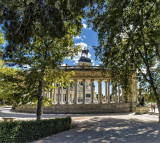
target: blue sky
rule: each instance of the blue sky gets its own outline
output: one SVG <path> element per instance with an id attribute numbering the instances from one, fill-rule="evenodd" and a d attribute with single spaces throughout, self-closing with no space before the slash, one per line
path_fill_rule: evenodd
<path id="1" fill-rule="evenodd" d="M 97 33 L 95 32 L 90 28 L 88 28 L 85 20 L 82 20 L 83 28 L 81 34 L 82 35 L 78 35 L 75 37 L 74 38 L 75 45 L 80 45 L 82 48 L 82 50 L 85 46 L 88 50 L 89 48 L 89 56 L 92 60 L 94 66 L 96 66 L 100 64 L 101 62 L 99 60 L 95 60 L 95 52 L 93 47 L 91 46 L 97 46 L 98 42 L 98 40 Z M 77 65 L 77 63 L 80 57 L 81 53 L 77 54 L 79 55 L 76 55 L 72 61 L 69 59 L 68 58 L 64 60 L 63 66 L 65 64 L 67 64 L 72 66 L 73 65 Z"/>

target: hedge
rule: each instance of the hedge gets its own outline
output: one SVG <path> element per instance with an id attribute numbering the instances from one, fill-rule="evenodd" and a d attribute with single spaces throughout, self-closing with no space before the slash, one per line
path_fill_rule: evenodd
<path id="1" fill-rule="evenodd" d="M 59 132 L 67 130 L 71 128 L 71 117 L 67 117 L 65 118 L 49 119 L 37 121 L 23 121 L 5 122 L 0 122 L 0 143 L 27 143 L 27 142 L 36 140 L 40 138 L 48 136 Z"/>

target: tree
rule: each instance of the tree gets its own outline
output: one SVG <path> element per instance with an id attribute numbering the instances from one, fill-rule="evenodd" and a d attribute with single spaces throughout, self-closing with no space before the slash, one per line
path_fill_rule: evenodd
<path id="1" fill-rule="evenodd" d="M 52 87 L 52 82 L 48 82 L 46 79 L 47 75 L 55 74 L 56 76 L 53 75 L 52 81 L 57 81 L 63 76 L 59 74 L 62 72 L 57 73 L 58 67 L 63 61 L 65 57 L 73 56 L 78 51 L 78 47 L 74 47 L 73 36 L 80 34 L 82 26 L 81 21 L 82 16 L 83 18 L 83 8 L 88 4 L 89 0 L 85 1 L 71 0 L 44 0 L 46 1 L 38 0 L 12 0 L 9 2 L 2 0 L 2 3 L 0 5 L 2 16 L 0 23 L 2 24 L 2 28 L 5 32 L 5 37 L 8 43 L 4 50 L 5 52 L 5 58 L 11 66 L 17 65 L 24 70 L 25 74 L 25 86 L 30 89 L 30 94 L 38 98 L 37 111 L 37 120 L 41 119 L 43 111 L 42 104 L 42 90 L 47 87 Z M 67 75 L 66 77 L 60 79 L 68 79 Z M 30 68 L 24 68 L 25 65 Z"/>
<path id="2" fill-rule="evenodd" d="M 134 73 L 138 72 L 143 78 L 147 84 L 147 85 L 151 87 L 153 94 L 156 99 L 159 111 L 160 111 L 160 94 L 159 87 L 160 89 L 159 78 L 160 73 L 157 68 L 160 63 L 160 29 L 160 1 L 158 0 L 147 1 L 143 0 L 132 1 L 124 0 L 120 1 L 112 0 L 101 0 L 99 1 L 95 1 L 96 3 L 91 6 L 88 15 L 89 19 L 90 18 L 89 22 L 93 24 L 93 29 L 98 32 L 99 45 L 95 48 L 97 56 L 102 60 L 113 80 L 117 80 L 121 82 L 122 86 L 129 92 L 128 88 L 131 83 L 131 78 Z M 159 123 L 160 121 L 160 113 L 159 115 Z"/>
<path id="3" fill-rule="evenodd" d="M 23 72 L 19 69 L 17 69 L 5 66 L 4 62 L 1 59 L 0 62 L 0 98 L 4 100 L 2 101 L 9 101 L 7 102 L 13 105 L 13 107 L 26 103 L 26 99 L 25 92 L 26 94 L 26 89 L 23 83 L 23 80 L 24 79 L 20 78 L 20 73 Z"/>
<path id="4" fill-rule="evenodd" d="M 11 68 L 6 66 L 4 61 L 1 59 L 3 55 L 3 51 L 2 50 L 0 46 L 0 49 L 0 81 L 0 98 L 2 98 L 4 102 L 8 100 L 10 104 L 18 105 L 23 104 L 24 104 L 26 100 L 25 99 L 26 97 L 24 96 L 26 91 L 23 83 L 22 74 L 22 70 L 11 67 Z M 3 33 L 0 30 L 0 45 L 3 45 L 4 43 Z"/>

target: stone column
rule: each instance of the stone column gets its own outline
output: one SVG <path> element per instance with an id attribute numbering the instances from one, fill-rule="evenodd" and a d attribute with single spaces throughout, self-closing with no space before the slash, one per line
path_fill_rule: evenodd
<path id="1" fill-rule="evenodd" d="M 98 83 L 98 103 L 102 103 L 102 80 L 99 80 Z"/>
<path id="2" fill-rule="evenodd" d="M 44 89 L 42 93 L 43 97 L 45 97 L 45 93 Z"/>
<path id="3" fill-rule="evenodd" d="M 107 88 L 107 81 L 105 81 L 105 102 L 106 104 L 108 100 L 107 91 L 108 93 Z"/>
<path id="4" fill-rule="evenodd" d="M 95 80 L 91 79 L 91 104 L 93 104 L 94 96 L 94 81 Z"/>
<path id="5" fill-rule="evenodd" d="M 45 97 L 49 98 L 48 97 L 48 92 L 46 91 L 45 93 Z"/>
<path id="6" fill-rule="evenodd" d="M 74 104 L 75 104 L 79 103 L 77 101 L 77 79 L 75 79 L 74 82 L 74 89 L 75 87 L 74 96 Z"/>
<path id="7" fill-rule="evenodd" d="M 56 104 L 57 97 L 56 96 L 56 88 L 54 88 L 54 103 Z"/>
<path id="8" fill-rule="evenodd" d="M 136 99 L 136 103 L 138 103 L 138 82 L 136 78 L 135 85 L 135 89 Z"/>
<path id="9" fill-rule="evenodd" d="M 125 103 L 124 93 L 124 89 L 122 89 L 122 103 Z"/>
<path id="10" fill-rule="evenodd" d="M 49 100 L 50 98 L 50 88 L 47 93 L 48 95 Z"/>
<path id="11" fill-rule="evenodd" d="M 60 104 L 60 84 L 58 84 L 58 99 L 57 104 Z"/>
<path id="12" fill-rule="evenodd" d="M 61 84 L 61 104 L 63 104 L 63 86 Z"/>
<path id="13" fill-rule="evenodd" d="M 48 95 L 49 100 L 50 98 L 50 89 L 49 88 L 47 93 Z"/>
<path id="14" fill-rule="evenodd" d="M 112 96 L 111 94 L 112 100 L 112 104 L 114 101 L 114 83 L 112 81 Z"/>
<path id="15" fill-rule="evenodd" d="M 108 80 L 108 103 L 110 103 L 110 80 Z"/>
<path id="16" fill-rule="evenodd" d="M 120 83 L 118 83 L 118 103 L 120 103 Z"/>
<path id="17" fill-rule="evenodd" d="M 49 90 L 47 90 L 47 98 L 49 98 Z"/>
<path id="18" fill-rule="evenodd" d="M 50 97 L 52 100 L 53 103 L 53 89 L 51 89 L 50 92 Z"/>
<path id="19" fill-rule="evenodd" d="M 86 96 L 86 89 L 85 82 L 86 82 L 84 78 L 83 80 L 83 104 L 85 104 Z"/>
<path id="20" fill-rule="evenodd" d="M 133 81 L 132 79 L 133 85 L 133 89 L 132 98 L 132 102 L 137 103 L 137 79 L 135 77 Z"/>
<path id="21" fill-rule="evenodd" d="M 66 87 L 66 104 L 70 104 L 70 82 L 69 80 L 67 84 L 68 84 Z"/>
<path id="22" fill-rule="evenodd" d="M 47 98 L 50 98 L 50 93 L 48 89 L 47 94 Z"/>
<path id="23" fill-rule="evenodd" d="M 117 83 L 115 83 L 115 103 L 117 103 Z"/>

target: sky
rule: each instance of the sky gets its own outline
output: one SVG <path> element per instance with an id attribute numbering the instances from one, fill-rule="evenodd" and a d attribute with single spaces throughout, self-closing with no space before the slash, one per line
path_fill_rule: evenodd
<path id="1" fill-rule="evenodd" d="M 88 54 L 89 58 L 93 59 L 92 60 L 93 66 L 96 66 L 100 64 L 101 62 L 99 60 L 95 60 L 95 52 L 93 46 L 97 46 L 98 42 L 98 38 L 97 33 L 92 30 L 92 29 L 87 27 L 87 23 L 84 19 L 82 20 L 83 28 L 81 34 L 76 36 L 75 38 L 74 36 L 74 39 L 75 45 L 79 45 L 83 50 L 84 48 L 84 47 L 88 49 L 89 49 L 89 56 Z M 81 55 L 81 52 L 79 52 L 78 55 L 76 55 L 73 59 L 73 60 L 68 59 L 70 58 L 65 59 L 62 65 L 68 64 L 68 65 L 72 66 L 76 66 Z"/>

